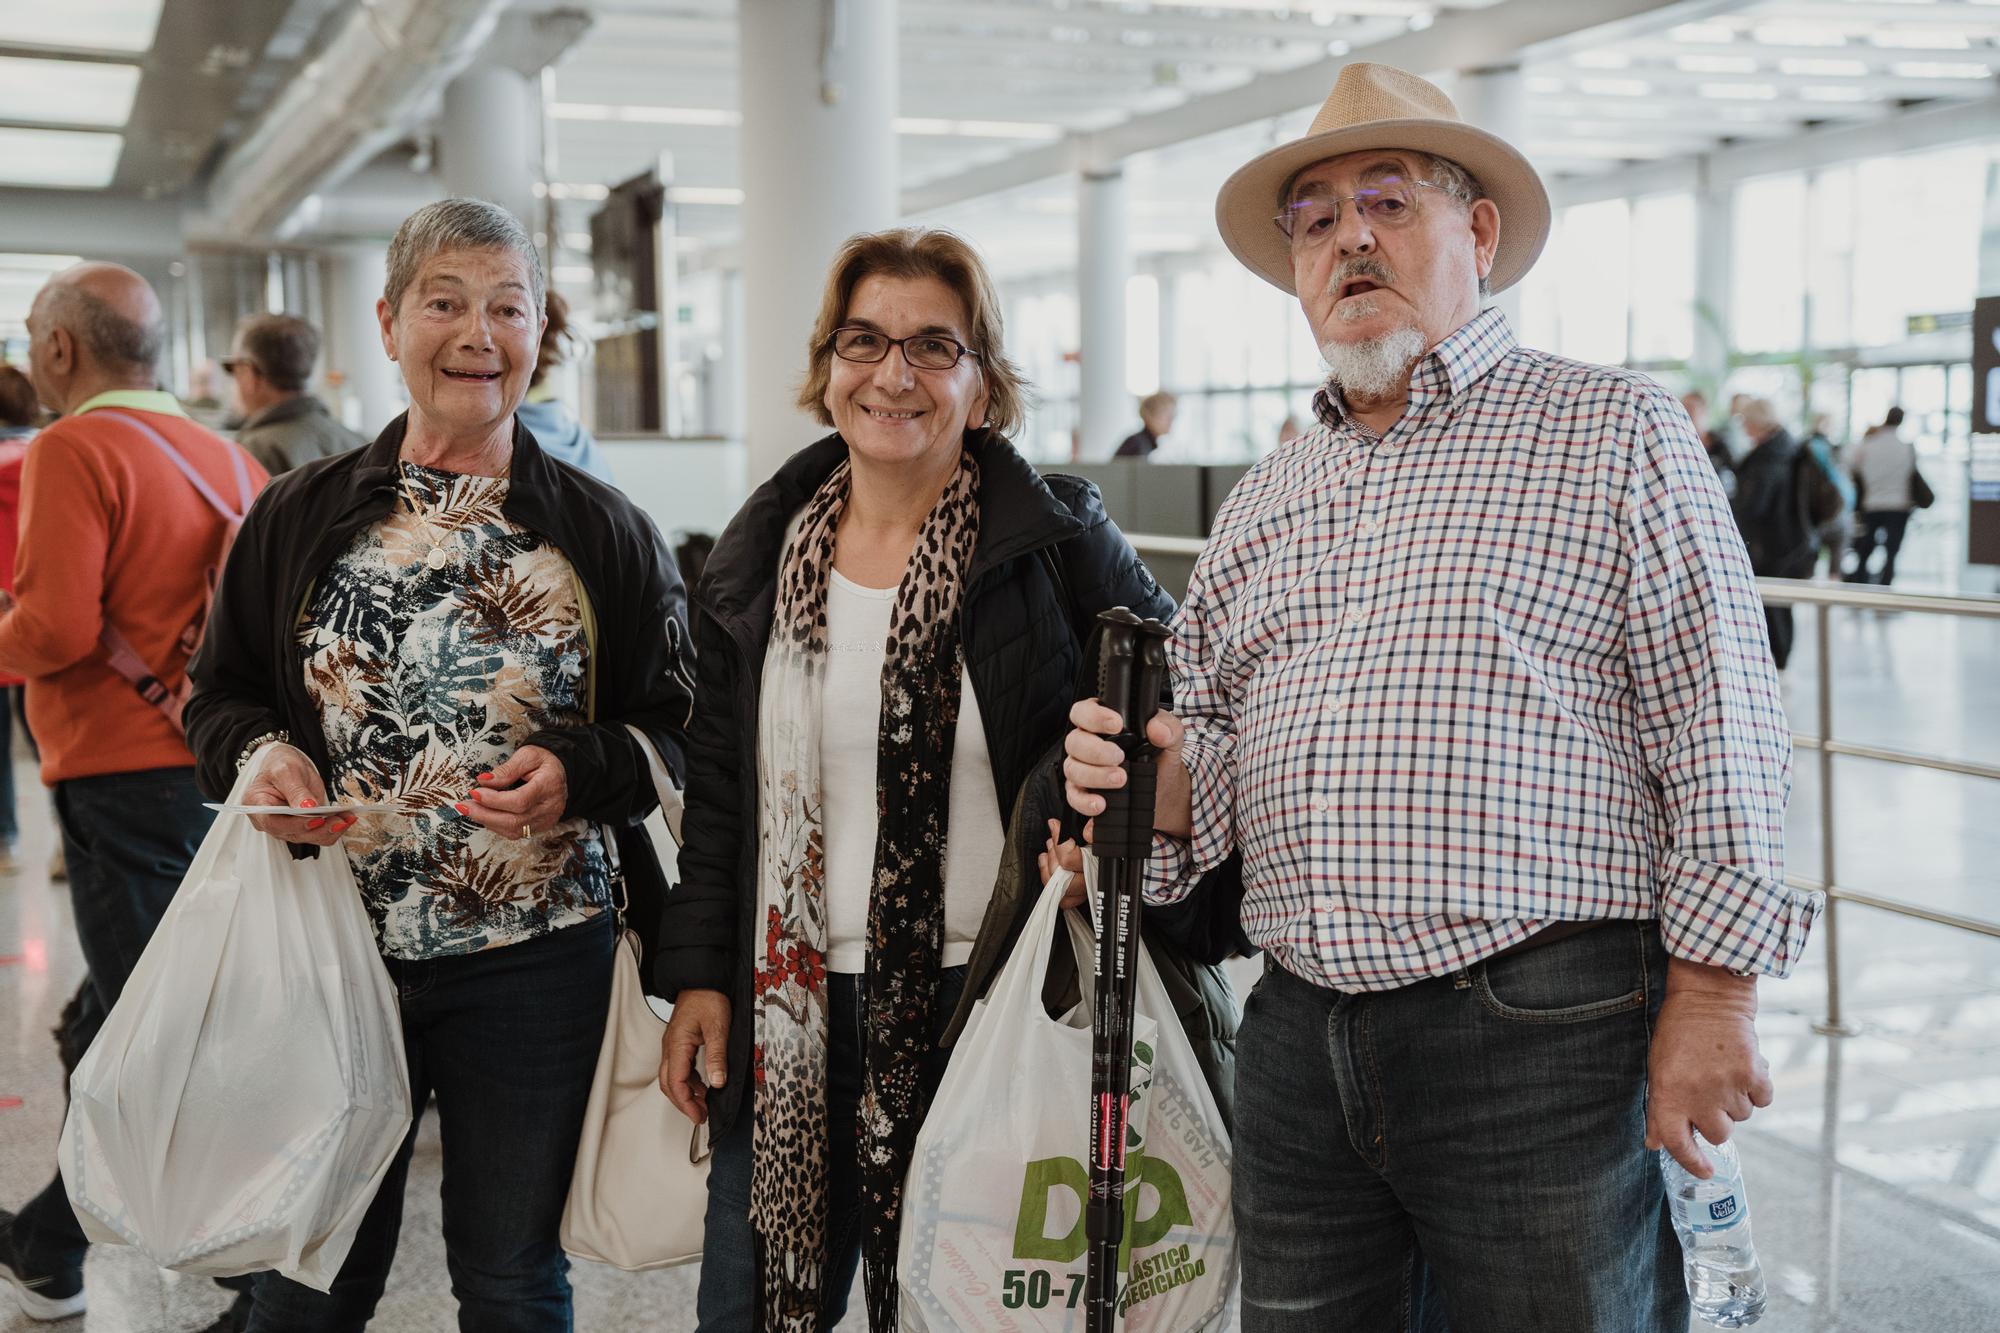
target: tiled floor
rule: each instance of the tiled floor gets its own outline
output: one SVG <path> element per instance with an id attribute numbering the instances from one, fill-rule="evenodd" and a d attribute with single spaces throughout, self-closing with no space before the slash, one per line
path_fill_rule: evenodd
<path id="1" fill-rule="evenodd" d="M 2000 942 L 1850 906 L 1840 917 L 1847 1017 L 1861 1033 L 1839 1040 L 1812 1032 L 1826 1005 L 1823 927 L 1809 959 L 1789 982 L 1765 985 L 1761 1034 L 1778 1083 L 1778 1102 L 1741 1131 L 1757 1235 L 1773 1297 L 1764 1327 L 1783 1333 L 1988 1333 L 2000 1328 Z M 2000 756 L 2000 627 L 1914 616 L 1842 615 L 1835 620 L 1837 734 L 1850 739 L 1992 761 Z M 1840 880 L 1860 889 L 1988 918 L 2000 917 L 2000 789 L 1988 782 L 1839 760 Z M 46 1180 L 62 1107 L 48 1027 L 80 971 L 66 898 L 42 876 L 50 831 L 39 801 L 29 797 L 24 874 L 0 882 L 0 1203 L 16 1204 Z M 209 1282 L 159 1274 L 127 1251 L 98 1250 L 86 1270 L 93 1305 L 88 1319 L 50 1326 L 67 1333 L 182 1333 L 203 1327 L 227 1302 Z M 374 1328 L 387 1333 L 444 1333 L 457 1327 L 444 1279 L 437 1206 L 438 1156 L 434 1132 L 421 1144 L 412 1172 L 402 1251 Z M 593 1333 L 691 1330 L 695 1269 L 632 1277 L 580 1263 L 575 1272 L 578 1328 Z M 1814 756 L 1800 753 L 1790 824 L 1795 870 L 1818 874 Z M 1802 652 L 1786 689 L 1796 718 L 1813 718 L 1811 615 L 1801 613 Z M 0 1294 L 0 1333 L 32 1328 Z"/>

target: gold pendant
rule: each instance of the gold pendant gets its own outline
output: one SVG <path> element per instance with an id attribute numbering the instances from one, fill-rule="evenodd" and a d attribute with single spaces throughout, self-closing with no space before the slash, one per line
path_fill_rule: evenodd
<path id="1" fill-rule="evenodd" d="M 426 558 L 426 562 L 429 568 L 434 571 L 441 571 L 446 565 L 449 558 L 447 551 L 442 546 L 434 546 Z"/>

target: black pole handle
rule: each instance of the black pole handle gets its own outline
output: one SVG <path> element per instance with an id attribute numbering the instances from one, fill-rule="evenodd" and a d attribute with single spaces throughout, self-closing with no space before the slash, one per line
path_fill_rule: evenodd
<path id="1" fill-rule="evenodd" d="M 1097 908 L 1096 999 L 1093 1016 L 1093 1078 L 1090 1123 L 1090 1186 L 1084 1214 L 1087 1243 L 1086 1326 L 1090 1333 L 1113 1333 L 1118 1320 L 1119 1256 L 1123 1247 L 1129 1102 L 1135 1013 L 1140 875 L 1151 847 L 1154 806 L 1155 755 L 1144 730 L 1159 707 L 1166 676 L 1167 628 L 1121 607 L 1100 613 L 1098 701 L 1119 714 L 1122 785 L 1100 791 L 1107 809 L 1094 820 L 1092 850 L 1101 870 Z"/>

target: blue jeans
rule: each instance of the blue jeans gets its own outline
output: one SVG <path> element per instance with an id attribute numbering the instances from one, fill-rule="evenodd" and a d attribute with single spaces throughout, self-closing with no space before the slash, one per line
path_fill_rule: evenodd
<path id="1" fill-rule="evenodd" d="M 0 841 L 11 843 L 18 838 L 19 829 L 12 743 L 16 720 L 15 710 L 20 687 L 0 687 Z"/>
<path id="2" fill-rule="evenodd" d="M 64 780 L 55 785 L 54 802 L 66 860 L 74 920 L 94 1002 L 86 1006 L 88 1027 L 78 1040 L 88 1042 L 111 1009 L 180 884 L 214 816 L 203 806 L 192 768 L 168 768 Z M 19 1255 L 40 1270 L 80 1268 L 88 1245 L 58 1177 L 20 1210 L 11 1232 Z"/>
<path id="3" fill-rule="evenodd" d="M 864 1038 L 859 974 L 829 973 L 828 1091 L 829 1175 L 828 1257 L 820 1328 L 828 1331 L 841 1321 L 863 1249 L 857 1115 L 861 1093 Z M 711 1158 L 703 1253 L 697 1304 L 697 1333 L 750 1333 L 760 1295 L 755 1269 L 755 1239 L 749 1216 L 754 1099 L 746 1097 L 735 1125 L 715 1144 Z M 943 1033 L 965 987 L 966 967 L 943 968 L 932 1023 L 933 1039 Z M 951 1051 L 935 1048 L 925 1072 L 926 1096 L 935 1096 Z"/>
<path id="4" fill-rule="evenodd" d="M 1247 999 L 1239 1035 L 1234 1196 L 1243 1267 L 1242 1329 L 1247 1333 L 1546 1333 L 1686 1333 L 1690 1311 L 1656 1158 L 1644 1148 L 1647 1060 L 1652 1022 L 1664 997 L 1665 955 L 1653 922 L 1618 922 L 1391 992 L 1347 993 L 1320 988 L 1270 965 Z"/>
<path id="5" fill-rule="evenodd" d="M 569 1265 L 557 1238 L 608 1008 L 614 940 L 611 918 L 603 916 L 530 941 L 468 954 L 418 961 L 384 960 L 398 992 L 414 1108 L 435 1094 L 443 1148 L 443 1232 L 459 1327 L 467 1333 L 565 1333 L 573 1327 Z M 365 1328 L 384 1289 L 399 1238 L 408 1166 L 417 1131 L 414 1124 L 365 1216 L 340 1273 L 326 1294 L 268 1272 L 257 1277 L 249 1333 L 349 1333 Z"/>

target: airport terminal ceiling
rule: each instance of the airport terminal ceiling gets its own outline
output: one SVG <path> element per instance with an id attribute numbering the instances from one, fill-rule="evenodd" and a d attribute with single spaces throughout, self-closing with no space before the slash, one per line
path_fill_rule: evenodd
<path id="1" fill-rule="evenodd" d="M 1527 151 L 1560 184 L 1910 113 L 1912 109 L 1991 99 L 2000 6 L 1967 2 L 1857 3 L 1845 0 L 1438 4 L 1415 0 L 1201 0 L 905 0 L 898 8 L 899 152 L 906 207 L 945 221 L 975 213 L 1007 241 L 995 264 L 1019 272 L 1047 266 L 1073 245 L 1072 167 L 1111 148 L 1130 163 L 1137 254 L 1210 247 L 1212 185 L 1249 151 L 1297 131 L 1319 94 L 1274 107 L 1260 88 L 1353 54 L 1391 60 L 1447 76 L 1458 68 L 1520 66 L 1527 83 Z M 202 217 L 229 157 L 288 86 L 327 74 L 314 66 L 360 9 L 355 0 L 7 0 L 0 13 L 0 187 L 59 187 L 136 200 L 172 199 L 220 241 L 266 240 L 283 217 L 253 217 L 257 234 L 230 235 L 242 217 Z M 460 29 L 438 41 L 437 63 L 468 58 L 465 37 L 493 24 L 566 11 L 582 16 L 542 81 L 560 263 L 583 264 L 588 213 L 604 189 L 670 156 L 682 249 L 726 251 L 740 232 L 741 183 L 736 154 L 741 104 L 734 0 L 469 0 L 426 0 Z M 425 166 L 438 134 L 439 90 L 426 88 L 389 124 L 372 125 L 368 148 Z M 326 163 L 326 178 L 292 183 L 292 206 L 360 166 L 354 155 Z M 423 7 L 393 0 L 375 7 L 388 21 Z"/>

